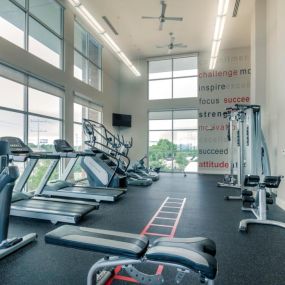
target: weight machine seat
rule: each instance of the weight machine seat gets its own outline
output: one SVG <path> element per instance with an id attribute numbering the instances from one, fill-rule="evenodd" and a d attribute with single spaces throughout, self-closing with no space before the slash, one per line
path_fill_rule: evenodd
<path id="1" fill-rule="evenodd" d="M 65 225 L 60 227 L 45 235 L 45 241 L 52 244 L 75 248 L 80 249 L 104 253 L 110 256 L 119 256 L 128 257 L 134 259 L 138 259 L 143 256 L 146 251 L 148 247 L 149 241 L 147 237 L 140 235 L 114 231 L 105 230 L 83 227 L 72 226 L 68 225 Z"/>
<path id="2" fill-rule="evenodd" d="M 217 262 L 215 258 L 211 255 L 204 253 L 205 252 L 196 251 L 192 249 L 188 249 L 184 246 L 180 246 L 181 244 L 174 242 L 172 245 L 170 241 L 167 246 L 159 245 L 154 246 L 149 249 L 148 250 L 145 255 L 148 260 L 160 262 L 164 263 L 175 264 L 180 265 L 196 272 L 200 272 L 202 276 L 203 276 L 212 280 L 215 278 L 217 271 Z"/>
<path id="3" fill-rule="evenodd" d="M 190 239 L 174 239 L 173 243 L 170 239 L 160 239 L 152 246 L 148 248 L 149 241 L 146 236 L 121 232 L 81 227 L 65 225 L 50 232 L 45 235 L 45 241 L 51 244 L 86 250 L 103 253 L 107 256 L 116 256 L 130 258 L 135 260 L 142 259 L 153 261 L 164 264 L 170 264 L 180 266 L 199 273 L 203 276 L 210 279 L 214 279 L 217 272 L 217 261 L 213 256 L 193 247 L 187 246 L 191 243 Z M 208 239 L 198 238 L 193 238 L 192 243 L 203 244 L 203 242 L 207 243 Z M 209 244 L 213 245 L 209 239 Z M 184 244 L 182 240 L 186 241 Z"/>
<path id="4" fill-rule="evenodd" d="M 216 246 L 215 242 L 207 238 L 202 237 L 182 238 L 173 238 L 163 237 L 155 240 L 152 244 L 152 246 L 176 246 L 180 248 L 183 248 L 200 252 L 203 252 L 213 256 L 215 256 L 216 252 Z"/>

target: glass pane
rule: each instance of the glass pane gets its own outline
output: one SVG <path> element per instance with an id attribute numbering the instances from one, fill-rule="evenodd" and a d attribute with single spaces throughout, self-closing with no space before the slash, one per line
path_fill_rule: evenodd
<path id="1" fill-rule="evenodd" d="M 36 190 L 37 190 L 38 187 L 50 164 L 52 161 L 48 159 L 44 159 L 46 160 L 39 160 L 36 166 L 33 170 L 27 184 L 27 192 L 32 192 Z M 56 168 L 52 175 L 50 180 L 54 179 L 58 179 L 59 175 L 59 173 L 58 168 Z M 33 144 L 30 144 L 28 145 L 33 147 Z M 36 151 L 38 151 L 37 148 Z"/>
<path id="2" fill-rule="evenodd" d="M 198 66 L 197 57 L 189 57 L 185 58 L 181 58 L 175 59 L 173 61 L 173 77 L 174 77 L 193 76 L 198 75 Z"/>
<path id="3" fill-rule="evenodd" d="M 157 167 L 161 167 L 162 172 L 163 171 L 170 171 L 172 170 L 172 166 L 173 156 L 174 146 L 172 143 L 172 132 L 170 131 L 150 131 L 149 134 L 149 165 L 154 168 Z"/>
<path id="4" fill-rule="evenodd" d="M 24 87 L 23 85 L 7 79 L 0 77 L 1 94 L 0 99 L 0 106 L 10 108 L 21 110 L 23 110 L 24 106 Z"/>
<path id="5" fill-rule="evenodd" d="M 149 112 L 149 119 L 152 120 L 172 120 L 172 111 L 158 111 L 154 112 Z"/>
<path id="6" fill-rule="evenodd" d="M 169 60 L 155 61 L 153 61 L 149 62 L 149 79 L 155 79 L 168 78 L 172 77 L 172 62 L 170 58 Z"/>
<path id="7" fill-rule="evenodd" d="M 34 89 L 30 88 L 28 89 L 29 99 L 29 112 L 35 113 L 48 116 L 57 118 L 61 118 L 62 117 L 61 112 L 61 98 L 57 97 L 41 91 Z"/>
<path id="8" fill-rule="evenodd" d="M 174 171 L 183 172 L 181 171 L 190 172 L 197 172 L 198 168 L 198 131 L 173 131 L 173 143 L 175 144 L 176 150 L 174 154 L 173 169 Z"/>
<path id="9" fill-rule="evenodd" d="M 172 120 L 149 120 L 149 130 L 171 130 L 172 128 Z"/>
<path id="10" fill-rule="evenodd" d="M 53 143 L 55 139 L 59 139 L 60 137 L 60 130 L 61 122 L 57 120 L 47 119 L 42 117 L 34 116 L 29 116 L 28 121 L 29 119 L 28 126 L 28 138 L 29 146 L 35 151 L 46 151 L 50 152 L 54 151 Z"/>
<path id="11" fill-rule="evenodd" d="M 73 142 L 74 148 L 75 150 L 79 151 L 83 150 L 83 144 L 84 146 L 83 139 L 83 129 L 81 124 L 74 124 L 74 144 Z"/>
<path id="12" fill-rule="evenodd" d="M 101 91 L 101 70 L 99 69 L 94 65 L 90 62 L 89 61 L 88 67 L 89 75 L 88 73 L 89 81 L 89 85 L 93 86 L 95 88 L 100 91 Z"/>
<path id="13" fill-rule="evenodd" d="M 90 37 L 89 44 L 89 59 L 99 67 L 101 67 L 101 49 L 100 45 L 94 38 Z"/>
<path id="14" fill-rule="evenodd" d="M 36 56 L 60 69 L 61 67 L 62 44 L 60 39 L 50 32 L 35 20 L 33 20 L 30 16 L 29 21 L 29 51 Z"/>
<path id="15" fill-rule="evenodd" d="M 97 111 L 93 109 L 88 109 L 88 119 L 101 123 L 102 121 L 102 112 Z"/>
<path id="16" fill-rule="evenodd" d="M 173 120 L 173 129 L 197 129 L 198 127 L 198 120 L 196 119 L 175 119 L 177 120 Z"/>
<path id="17" fill-rule="evenodd" d="M 22 6 L 25 7 L 26 3 L 25 4 L 25 0 L 14 0 Z"/>
<path id="18" fill-rule="evenodd" d="M 62 8 L 56 1 L 52 0 L 29 0 L 29 8 L 30 12 L 45 24 L 51 29 L 57 33 L 57 34 L 62 35 Z"/>
<path id="19" fill-rule="evenodd" d="M 24 115 L 18 113 L 1 110 L 0 111 L 0 136 L 11 136 L 18 137 L 23 140 L 24 138 Z"/>
<path id="20" fill-rule="evenodd" d="M 198 78 L 196 77 L 192 77 L 188 78 L 184 78 L 174 79 L 173 82 L 173 98 L 182 98 L 197 97 L 198 91 Z"/>
<path id="21" fill-rule="evenodd" d="M 81 123 L 82 121 L 83 114 L 82 111 L 83 106 L 79 104 L 75 103 L 73 104 L 74 108 L 74 122 L 78 122 Z"/>
<path id="22" fill-rule="evenodd" d="M 88 65 L 88 61 L 78 53 L 76 52 L 74 52 L 74 77 L 86 83 L 88 82 L 87 79 L 87 73 Z"/>
<path id="23" fill-rule="evenodd" d="M 1 1 L 0 10 L 0 36 L 20 47 L 23 48 L 25 47 L 25 13 L 15 5 L 13 4 L 8 0 L 3 0 Z"/>
<path id="24" fill-rule="evenodd" d="M 177 110 L 173 111 L 173 119 L 197 119 L 198 117 L 198 110 L 196 109 L 190 109 L 186 110 Z"/>
<path id="25" fill-rule="evenodd" d="M 80 52 L 86 56 L 87 56 L 87 33 L 79 24 L 75 22 L 74 33 L 74 45 L 76 49 L 80 51 Z"/>
<path id="26" fill-rule="evenodd" d="M 154 81 L 149 81 L 149 98 L 150 100 L 167 99 L 171 99 L 172 95 L 172 81 L 170 80 L 156 80 Z"/>

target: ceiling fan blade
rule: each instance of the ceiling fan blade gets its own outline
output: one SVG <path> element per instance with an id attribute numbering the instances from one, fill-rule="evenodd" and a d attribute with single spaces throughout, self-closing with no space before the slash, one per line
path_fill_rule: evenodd
<path id="1" fill-rule="evenodd" d="M 162 31 L 163 29 L 163 22 L 160 22 L 159 27 L 159 31 Z"/>
<path id="2" fill-rule="evenodd" d="M 159 19 L 159 17 L 143 16 L 140 18 L 145 19 Z"/>
<path id="3" fill-rule="evenodd" d="M 165 16 L 165 14 L 167 6 L 163 0 L 161 3 L 162 7 L 161 18 L 164 18 Z"/>
<path id="4" fill-rule="evenodd" d="M 187 48 L 189 46 L 185 45 L 180 45 L 182 46 L 175 46 L 175 48 Z"/>
<path id="5" fill-rule="evenodd" d="M 179 21 L 183 21 L 183 18 L 181 17 L 164 17 L 165 20 L 170 20 Z"/>
<path id="6" fill-rule="evenodd" d="M 157 44 L 156 48 L 164 48 L 168 47 L 168 45 L 158 46 Z"/>

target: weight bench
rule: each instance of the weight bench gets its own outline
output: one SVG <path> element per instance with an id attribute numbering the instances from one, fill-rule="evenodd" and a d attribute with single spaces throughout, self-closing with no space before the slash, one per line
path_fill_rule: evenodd
<path id="1" fill-rule="evenodd" d="M 159 238 L 154 241 L 150 247 L 149 240 L 146 236 L 128 233 L 90 228 L 64 225 L 46 234 L 45 239 L 46 243 L 96 252 L 105 254 L 105 257 L 98 261 L 90 268 L 87 279 L 87 285 L 97 284 L 105 284 L 112 275 L 116 266 L 122 266 L 128 275 L 136 280 L 141 284 L 149 284 L 156 285 L 163 284 L 164 280 L 162 275 L 149 275 L 137 270 L 134 265 L 149 263 L 173 267 L 177 269 L 176 284 L 181 282 L 185 274 L 193 271 L 199 274 L 201 283 L 205 283 L 209 285 L 213 285 L 217 270 L 217 262 L 215 258 L 216 248 L 215 243 L 209 239 L 200 237 L 190 238 Z M 93 280 L 96 274 L 96 281 Z"/>

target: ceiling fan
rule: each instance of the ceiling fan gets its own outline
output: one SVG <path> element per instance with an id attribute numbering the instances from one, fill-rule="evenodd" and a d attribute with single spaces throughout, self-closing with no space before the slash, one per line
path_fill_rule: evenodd
<path id="1" fill-rule="evenodd" d="M 166 17 L 165 14 L 167 6 L 164 0 L 161 0 L 160 3 L 162 7 L 160 16 L 158 17 L 146 16 L 142 16 L 142 19 L 158 19 L 160 24 L 159 25 L 159 30 L 161 31 L 163 29 L 163 25 L 165 21 L 169 20 L 176 21 L 183 21 L 183 18 L 181 17 Z"/>
<path id="2" fill-rule="evenodd" d="M 187 45 L 186 45 L 182 43 L 175 43 L 175 36 L 174 38 L 172 31 L 170 34 L 169 32 L 170 38 L 170 43 L 166 45 L 159 46 L 159 45 L 155 47 L 158 48 L 168 48 L 168 53 L 171 53 L 174 48 L 187 48 Z"/>

